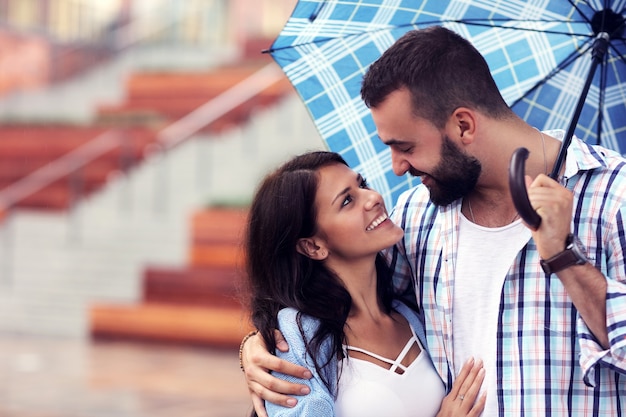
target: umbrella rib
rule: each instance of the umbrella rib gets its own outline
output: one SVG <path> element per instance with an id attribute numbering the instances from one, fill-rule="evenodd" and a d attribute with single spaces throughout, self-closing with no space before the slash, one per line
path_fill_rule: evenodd
<path id="1" fill-rule="evenodd" d="M 626 56 L 619 51 L 612 43 L 609 43 L 609 48 L 615 53 L 616 57 L 620 59 L 622 62 L 626 63 Z M 626 44 L 626 40 L 622 39 L 620 39 L 625 46 Z"/>
<path id="2" fill-rule="evenodd" d="M 519 23 L 554 23 L 554 21 L 548 20 L 523 20 L 501 19 L 490 19 L 487 21 L 483 19 L 463 19 L 459 20 L 443 20 L 438 22 L 462 23 L 463 24 L 484 27 L 506 29 L 517 31 L 524 31 L 551 34 L 573 36 L 589 37 L 590 38 L 594 36 L 593 34 L 585 33 L 574 33 L 566 31 L 562 31 L 542 29 L 504 26 L 504 23 L 512 22 Z M 569 23 L 583 23 L 580 21 L 569 21 Z"/>
<path id="3" fill-rule="evenodd" d="M 608 58 L 605 56 L 603 60 L 603 65 L 601 66 L 600 79 L 599 93 L 598 102 L 598 116 L 596 132 L 596 143 L 598 146 L 601 142 L 602 127 L 603 119 L 603 112 L 605 97 L 605 92 L 607 76 L 608 67 L 606 63 Z"/>
<path id="4" fill-rule="evenodd" d="M 568 0 L 568 3 L 578 12 L 580 16 L 582 16 L 585 21 L 591 26 L 591 21 L 582 11 L 578 6 L 577 3 L 572 0 Z"/>
<path id="5" fill-rule="evenodd" d="M 580 51 L 574 51 L 569 55 L 562 61 L 548 74 L 544 77 L 525 93 L 512 103 L 510 107 L 514 107 L 518 103 L 520 102 L 537 89 L 548 82 L 551 79 L 577 59 L 584 55 L 590 48 L 587 41 L 587 46 L 584 50 Z"/>
<path id="6" fill-rule="evenodd" d="M 316 19 L 322 9 L 326 4 L 325 1 L 324 3 L 320 3 L 317 7 L 313 12 L 309 18 L 309 21 L 312 22 Z"/>

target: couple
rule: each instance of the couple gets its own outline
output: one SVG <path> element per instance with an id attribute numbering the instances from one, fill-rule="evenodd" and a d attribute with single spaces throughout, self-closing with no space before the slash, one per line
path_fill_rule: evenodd
<path id="1" fill-rule="evenodd" d="M 458 398 L 468 386 L 475 390 L 480 381 L 478 366 L 462 366 L 472 357 L 482 360 L 486 372 L 482 389 L 487 394 L 483 415 L 619 416 L 626 405 L 626 282 L 624 215 L 626 211 L 626 161 L 614 152 L 572 138 L 558 183 L 547 176 L 556 159 L 563 131 L 539 132 L 518 118 L 502 100 L 483 58 L 466 40 L 439 26 L 407 33 L 374 63 L 363 78 L 362 96 L 372 113 L 381 141 L 390 147 L 394 173 L 420 176 L 422 184 L 401 196 L 392 215 L 393 222 L 404 229 L 404 235 L 385 255 L 393 273 L 394 292 L 417 301 L 420 323 L 413 325 L 409 314 L 392 302 L 388 317 L 406 331 L 406 320 L 417 334 L 422 323 L 426 340 L 421 340 L 452 403 L 465 403 L 464 409 L 447 411 L 479 412 L 484 396 L 471 403 Z M 259 336 L 242 345 L 242 362 L 257 412 L 264 413 L 262 398 L 281 406 L 294 407 L 294 396 L 311 390 L 303 383 L 294 385 L 273 377 L 282 373 L 306 379 L 317 371 L 309 362 L 304 368 L 281 360 L 267 353 Z M 510 154 L 522 145 L 531 151 L 526 165 L 529 200 L 542 219 L 539 229 L 531 230 L 520 221 L 510 198 L 507 174 Z M 343 329 L 334 328 L 335 339 L 317 339 L 318 347 L 328 340 L 334 340 L 335 358 L 316 357 L 323 369 L 325 359 L 347 361 L 339 378 L 339 395 L 351 358 L 364 358 L 346 347 L 363 334 L 371 336 L 367 329 L 350 326 L 350 311 L 346 312 Z M 371 351 L 392 352 L 384 357 L 398 359 L 393 350 L 407 342 L 406 338 L 384 335 Z M 299 353 L 290 338 L 288 349 L 278 341 L 276 354 L 283 356 Z M 275 343 L 269 326 L 262 331 L 264 342 L 272 349 Z M 347 242 L 359 246 L 366 241 L 344 236 Z M 406 382 L 416 397 L 422 386 Z M 317 322 L 299 321 L 307 332 Z M 299 397 L 295 407 L 304 402 L 316 393 Z M 378 281 L 384 283 L 384 274 L 378 273 Z M 281 371 L 272 377 L 266 370 Z M 335 308 L 337 302 L 322 299 Z"/>

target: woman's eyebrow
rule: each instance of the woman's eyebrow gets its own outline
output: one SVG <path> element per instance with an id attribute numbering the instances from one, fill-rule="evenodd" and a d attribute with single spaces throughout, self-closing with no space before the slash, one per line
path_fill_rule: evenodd
<path id="1" fill-rule="evenodd" d="M 339 192 L 331 202 L 331 205 L 333 205 L 338 198 L 346 194 L 347 194 L 351 187 L 346 187 L 346 188 Z"/>

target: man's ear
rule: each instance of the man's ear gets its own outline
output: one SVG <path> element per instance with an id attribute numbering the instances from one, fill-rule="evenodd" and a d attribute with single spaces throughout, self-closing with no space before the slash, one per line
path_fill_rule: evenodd
<path id="1" fill-rule="evenodd" d="M 328 251 L 321 245 L 316 242 L 315 238 L 311 237 L 312 238 L 303 238 L 299 239 L 296 246 L 296 250 L 301 254 L 310 258 L 314 260 L 324 260 L 328 255 Z"/>
<path id="2" fill-rule="evenodd" d="M 466 144 L 470 143 L 473 141 L 476 128 L 476 121 L 474 111 L 465 107 L 458 107 L 453 113 L 450 119 L 449 123 L 451 123 L 453 131 L 457 133 L 461 141 Z"/>

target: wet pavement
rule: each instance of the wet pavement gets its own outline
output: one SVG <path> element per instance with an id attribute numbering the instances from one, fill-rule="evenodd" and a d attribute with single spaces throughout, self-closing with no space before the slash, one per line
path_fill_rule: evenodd
<path id="1" fill-rule="evenodd" d="M 242 417 L 250 415 L 251 407 L 244 381 L 239 368 L 236 350 L 215 349 L 203 347 L 187 347 L 115 341 L 98 341 L 58 338 L 20 337 L 0 335 L 0 417 Z"/>

